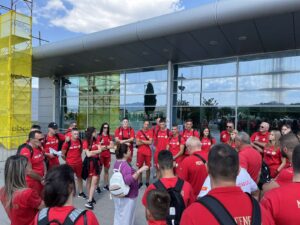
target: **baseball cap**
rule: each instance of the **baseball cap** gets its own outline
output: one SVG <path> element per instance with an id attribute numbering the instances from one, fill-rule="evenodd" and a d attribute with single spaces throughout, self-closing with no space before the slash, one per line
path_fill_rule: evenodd
<path id="1" fill-rule="evenodd" d="M 58 125 L 54 122 L 50 122 L 52 123 L 49 123 L 48 128 L 57 129 L 58 129 Z"/>

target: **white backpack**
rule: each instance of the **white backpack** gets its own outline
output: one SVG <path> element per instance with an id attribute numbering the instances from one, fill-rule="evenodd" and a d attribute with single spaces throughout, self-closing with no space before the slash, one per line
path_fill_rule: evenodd
<path id="1" fill-rule="evenodd" d="M 117 197 L 119 198 L 124 197 L 129 193 L 130 188 L 129 186 L 125 184 L 122 173 L 121 174 L 120 170 L 122 163 L 121 163 L 118 169 L 115 169 L 114 168 L 112 178 L 111 176 L 110 181 L 109 190 L 112 196 Z"/>

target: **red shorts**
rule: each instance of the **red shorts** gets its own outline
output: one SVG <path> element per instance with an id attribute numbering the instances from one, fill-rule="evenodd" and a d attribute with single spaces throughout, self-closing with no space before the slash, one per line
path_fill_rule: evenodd
<path id="1" fill-rule="evenodd" d="M 89 168 L 89 177 L 95 176 L 99 176 L 101 172 L 102 168 L 102 165 L 100 160 L 97 161 L 99 168 L 99 173 L 98 175 L 95 167 L 93 161 L 90 161 Z"/>
<path id="2" fill-rule="evenodd" d="M 133 154 L 133 146 L 132 145 L 130 146 L 131 154 L 130 158 L 127 159 L 127 162 L 130 163 L 132 162 Z"/>
<path id="3" fill-rule="evenodd" d="M 53 157 L 55 158 L 48 158 L 49 162 L 49 166 L 48 170 L 50 170 L 52 168 L 60 165 L 58 157 Z"/>
<path id="4" fill-rule="evenodd" d="M 148 165 L 146 166 L 151 167 L 151 155 L 146 154 L 139 152 L 137 152 L 137 160 L 136 165 L 139 169 L 140 168 L 144 165 L 145 162 L 145 165 Z"/>
<path id="5" fill-rule="evenodd" d="M 41 183 L 40 181 L 37 181 L 30 178 L 28 178 L 26 179 L 27 185 L 28 187 L 34 189 L 39 195 L 40 196 L 42 197 L 42 194 L 44 187 Z"/>
<path id="6" fill-rule="evenodd" d="M 105 157 L 101 156 L 100 159 L 101 157 L 101 162 L 104 167 L 104 168 L 109 169 L 110 167 L 111 160 L 111 156 L 110 155 Z"/>
<path id="7" fill-rule="evenodd" d="M 79 164 L 69 165 L 73 170 L 76 175 L 77 178 L 82 178 L 82 167 L 83 167 L 82 163 L 77 163 Z"/>

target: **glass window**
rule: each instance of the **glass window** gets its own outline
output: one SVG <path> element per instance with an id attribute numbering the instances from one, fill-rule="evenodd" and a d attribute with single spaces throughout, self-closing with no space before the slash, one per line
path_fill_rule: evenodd
<path id="1" fill-rule="evenodd" d="M 146 71 L 127 73 L 126 76 L 126 82 L 129 83 L 143 83 L 159 81 L 166 81 L 167 79 L 167 70 L 154 70 L 152 71 Z"/>
<path id="2" fill-rule="evenodd" d="M 202 66 L 196 65 L 189 65 L 187 66 L 179 67 L 178 70 L 178 76 L 174 78 L 175 80 L 178 79 L 178 80 L 182 78 L 182 77 L 187 78 L 197 78 L 201 79 Z"/>
<path id="3" fill-rule="evenodd" d="M 139 106 L 144 107 L 144 99 L 145 95 L 127 95 L 126 98 L 126 107 Z M 166 95 L 156 95 L 156 106 L 166 106 Z"/>
<path id="4" fill-rule="evenodd" d="M 128 95 L 141 94 L 145 94 L 146 89 L 148 84 L 146 83 L 142 83 L 138 84 L 127 84 L 126 87 L 126 94 Z M 154 94 L 157 94 L 166 93 L 167 89 L 167 83 L 165 82 L 158 82 L 154 83 L 151 83 L 153 87 L 154 91 Z"/>
<path id="5" fill-rule="evenodd" d="M 282 70 L 287 71 L 300 71 L 300 56 L 286 56 L 288 57 L 283 57 L 282 60 Z"/>
<path id="6" fill-rule="evenodd" d="M 239 63 L 239 75 L 243 75 L 260 74 L 269 73 L 273 71 L 274 71 L 274 59 L 270 58 L 272 59 L 264 59 L 246 60 L 245 61 L 241 60 Z"/>
<path id="7" fill-rule="evenodd" d="M 173 85 L 174 91 L 174 93 L 181 93 L 181 91 L 184 92 L 189 93 L 200 92 L 201 90 L 201 80 L 187 80 L 183 79 L 183 80 L 174 81 L 174 87 Z"/>
<path id="8" fill-rule="evenodd" d="M 236 103 L 236 92 L 214 92 L 210 93 L 204 93 L 202 94 L 201 105 L 204 106 L 234 106 Z"/>
<path id="9" fill-rule="evenodd" d="M 203 79 L 202 82 L 202 90 L 205 91 L 215 91 L 213 92 L 220 91 L 231 91 L 236 89 L 236 78 L 234 77 L 230 78 L 226 78 L 210 79 Z"/>
<path id="10" fill-rule="evenodd" d="M 79 96 L 79 88 L 66 88 L 64 89 L 65 91 L 65 96 Z"/>
<path id="11" fill-rule="evenodd" d="M 203 78 L 217 77 L 232 76 L 236 75 L 236 61 L 233 62 L 217 64 L 205 65 L 203 65 Z M 217 61 L 216 63 L 218 63 Z"/>
<path id="12" fill-rule="evenodd" d="M 200 93 L 187 94 L 183 93 L 184 94 L 174 94 L 173 101 L 176 101 L 176 104 L 174 105 L 181 106 L 199 106 L 200 104 Z"/>

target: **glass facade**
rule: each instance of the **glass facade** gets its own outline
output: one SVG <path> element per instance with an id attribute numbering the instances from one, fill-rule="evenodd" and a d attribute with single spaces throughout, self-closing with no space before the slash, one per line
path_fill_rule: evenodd
<path id="1" fill-rule="evenodd" d="M 67 77 L 62 80 L 61 117 L 62 127 L 66 128 L 71 121 L 77 121 L 79 128 L 83 129 L 89 126 L 95 126 L 98 130 L 103 122 L 108 122 L 113 129 L 119 126 L 120 120 L 124 117 L 128 117 L 133 128 L 138 129 L 142 126 L 142 121 L 147 117 L 154 122 L 156 115 L 166 116 L 167 82 L 167 70 L 163 68 L 158 69 L 152 69 L 148 71 L 139 71 L 116 74 L 101 74 L 96 73 L 84 75 Z"/>
<path id="2" fill-rule="evenodd" d="M 218 139 L 220 130 L 225 129 L 226 121 L 233 120 L 237 126 L 238 130 L 244 130 L 251 133 L 257 130 L 260 121 L 265 120 L 270 122 L 272 128 L 280 128 L 281 124 L 288 120 L 292 122 L 294 131 L 299 130 L 300 108 L 300 56 L 299 51 L 287 51 L 277 53 L 238 57 L 173 65 L 172 83 L 168 84 L 168 75 L 167 66 L 163 68 L 142 69 L 138 71 L 128 71 L 117 74 L 99 74 L 95 73 L 87 75 L 67 77 L 71 84 L 64 85 L 62 89 L 62 120 L 65 128 L 70 120 L 76 120 L 81 128 L 91 125 L 99 127 L 102 122 L 109 121 L 113 127 L 118 127 L 120 118 L 127 116 L 135 129 L 140 129 L 143 119 L 147 116 L 152 122 L 157 115 L 166 116 L 168 107 L 172 108 L 170 118 L 172 123 L 182 124 L 185 119 L 192 118 L 194 122 L 194 127 L 199 130 L 207 126 L 211 128 L 213 135 Z M 171 100 L 171 107 L 167 103 L 168 95 Z M 171 93 L 166 92 L 170 84 Z"/>

